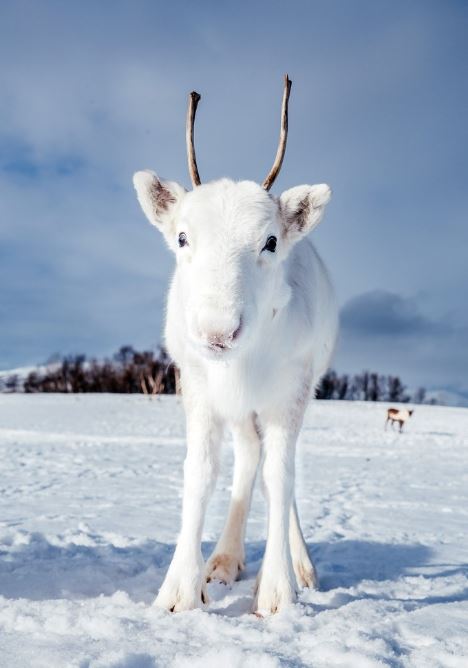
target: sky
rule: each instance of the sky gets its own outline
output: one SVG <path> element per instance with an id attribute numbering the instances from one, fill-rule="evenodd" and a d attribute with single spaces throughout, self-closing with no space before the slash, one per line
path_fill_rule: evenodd
<path id="1" fill-rule="evenodd" d="M 288 72 L 293 82 L 287 154 L 273 193 L 304 183 L 329 182 L 335 194 L 313 238 L 333 277 L 341 310 L 341 334 L 333 366 L 340 372 L 368 369 L 399 374 L 409 386 L 443 387 L 468 394 L 468 4 L 464 2 L 363 0 L 212 2 L 85 0 L 80 2 L 3 0 L 0 6 L 0 369 L 36 364 L 58 354 L 109 355 L 126 342 L 145 349 L 160 343 L 166 291 L 174 262 L 157 231 L 145 222 L 130 184 L 133 171 L 149 168 L 188 187 L 184 131 L 187 95 L 193 88 L 201 93 L 196 132 L 198 164 L 203 182 L 224 176 L 261 181 L 270 168 L 277 146 L 283 73 Z"/>

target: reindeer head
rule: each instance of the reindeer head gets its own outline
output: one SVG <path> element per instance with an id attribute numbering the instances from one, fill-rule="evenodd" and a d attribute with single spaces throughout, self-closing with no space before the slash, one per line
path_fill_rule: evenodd
<path id="1" fill-rule="evenodd" d="M 283 100 L 280 142 L 273 167 L 261 186 L 251 181 L 235 182 L 224 178 L 201 186 L 196 161 L 193 138 L 194 119 L 200 95 L 191 92 L 187 120 L 187 142 L 189 170 L 194 188 L 189 193 L 177 183 L 161 179 L 152 171 L 136 172 L 134 182 L 140 204 L 149 221 L 159 229 L 176 255 L 181 300 L 190 340 L 199 351 L 210 357 L 225 357 L 247 347 L 261 329 L 261 324 L 273 318 L 290 300 L 291 288 L 287 280 L 285 261 L 294 245 L 319 223 L 331 195 L 330 188 L 324 184 L 290 188 L 277 199 L 268 193 L 280 169 L 286 148 L 288 121 L 288 102 L 291 83 L 286 75 Z"/>

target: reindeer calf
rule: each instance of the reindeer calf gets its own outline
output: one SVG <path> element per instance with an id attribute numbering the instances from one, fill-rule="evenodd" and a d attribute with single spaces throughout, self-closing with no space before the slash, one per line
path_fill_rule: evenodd
<path id="1" fill-rule="evenodd" d="M 138 199 L 146 216 L 162 233 L 176 256 L 177 266 L 169 292 L 166 323 L 166 346 L 181 373 L 180 377 L 187 424 L 187 455 L 185 463 L 182 526 L 175 553 L 155 603 L 171 612 L 196 608 L 207 600 L 206 581 L 214 578 L 230 585 L 244 566 L 244 536 L 252 489 L 262 449 L 264 453 L 263 473 L 269 509 L 268 536 L 253 608 L 255 612 L 273 613 L 295 601 L 298 586 L 315 586 L 316 576 L 300 527 L 294 495 L 294 458 L 296 442 L 308 402 L 321 375 L 326 371 L 336 338 L 337 312 L 328 273 L 307 235 L 319 224 L 331 195 L 328 185 L 302 185 L 288 189 L 277 198 L 267 193 L 282 164 L 286 143 L 288 98 L 291 82 L 286 77 L 283 101 L 280 146 L 272 169 L 261 186 L 253 182 L 224 179 L 201 185 L 195 158 L 193 127 L 198 94 L 192 92 L 187 120 L 187 141 L 190 173 L 194 189 L 189 192 L 176 183 L 158 178 L 153 172 L 139 172 L 133 177 Z M 235 464 L 231 503 L 225 527 L 207 566 L 202 559 L 201 540 L 205 510 L 219 467 L 219 445 L 226 426 L 234 433 Z"/>

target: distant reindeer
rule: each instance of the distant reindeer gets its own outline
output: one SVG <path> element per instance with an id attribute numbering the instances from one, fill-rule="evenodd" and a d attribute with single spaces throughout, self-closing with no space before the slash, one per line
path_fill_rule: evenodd
<path id="1" fill-rule="evenodd" d="M 390 408 L 387 411 L 387 419 L 385 423 L 385 429 L 386 431 L 389 420 L 393 429 L 395 422 L 399 423 L 400 427 L 399 429 L 400 433 L 403 431 L 403 427 L 405 423 L 413 414 L 414 410 Z"/>
<path id="2" fill-rule="evenodd" d="M 287 190 L 278 198 L 268 193 L 282 165 L 286 146 L 288 123 L 288 103 L 291 81 L 285 76 L 280 141 L 273 167 L 261 186 L 253 182 L 224 179 L 201 185 L 195 154 L 193 132 L 199 93 L 190 93 L 186 133 L 189 169 L 194 190 L 188 192 L 175 182 L 163 180 L 151 171 L 136 172 L 133 180 L 143 212 L 162 233 L 176 256 L 177 267 L 169 290 L 165 335 L 168 351 L 179 368 L 187 426 L 187 453 L 185 462 L 182 525 L 175 553 L 155 604 L 170 611 L 190 610 L 207 601 L 206 581 L 216 579 L 230 585 L 244 567 L 244 535 L 253 486 L 262 448 L 264 452 L 263 474 L 269 509 L 268 535 L 263 563 L 257 582 L 254 612 L 273 613 L 296 601 L 298 587 L 316 585 L 316 576 L 300 527 L 294 495 L 295 446 L 307 404 L 322 374 L 327 369 L 336 338 L 337 313 L 328 273 L 307 235 L 319 224 L 331 195 L 328 185 L 302 185 Z M 224 426 L 230 427 L 234 438 L 235 462 L 232 495 L 226 526 L 206 567 L 201 552 L 201 538 L 207 501 L 213 489 L 219 465 L 219 448 Z"/>

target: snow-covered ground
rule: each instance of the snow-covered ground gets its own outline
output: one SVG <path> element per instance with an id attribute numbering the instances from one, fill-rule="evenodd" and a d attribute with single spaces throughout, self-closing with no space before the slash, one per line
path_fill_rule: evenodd
<path id="1" fill-rule="evenodd" d="M 319 572 L 321 591 L 302 591 L 299 605 L 265 620 L 250 614 L 254 580 L 264 548 L 265 512 L 262 496 L 256 491 L 248 531 L 248 567 L 242 579 L 231 590 L 218 583 L 208 585 L 212 600 L 207 610 L 171 615 L 151 606 L 174 549 L 179 524 L 184 446 L 183 412 L 177 397 L 150 400 L 143 396 L 75 395 L 0 395 L 0 665 L 11 667 L 148 668 L 163 666 L 272 668 L 276 666 L 352 667 L 399 666 L 465 668 L 468 664 L 468 409 L 418 407 L 404 434 L 383 431 L 385 405 L 319 401 L 309 407 L 297 459 L 298 502 L 306 537 Z M 203 549 L 207 556 L 221 528 L 227 507 L 232 456 L 226 447 L 222 473 L 208 512 Z"/>

